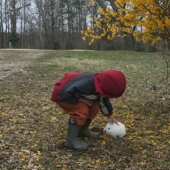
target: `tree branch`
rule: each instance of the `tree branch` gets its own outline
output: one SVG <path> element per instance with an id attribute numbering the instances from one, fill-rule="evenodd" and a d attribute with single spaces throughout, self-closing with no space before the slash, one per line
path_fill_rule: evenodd
<path id="1" fill-rule="evenodd" d="M 110 3 L 115 13 L 116 12 L 117 14 L 118 10 L 118 9 L 116 5 L 115 4 L 115 0 L 110 0 Z"/>
<path id="2" fill-rule="evenodd" d="M 96 0 L 100 6 L 104 9 L 106 9 L 106 5 L 100 0 Z"/>

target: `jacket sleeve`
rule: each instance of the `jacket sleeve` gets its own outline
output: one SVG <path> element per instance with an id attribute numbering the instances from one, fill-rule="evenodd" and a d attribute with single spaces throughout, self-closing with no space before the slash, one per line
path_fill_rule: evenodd
<path id="1" fill-rule="evenodd" d="M 102 98 L 101 96 L 99 103 L 100 107 L 100 111 L 106 116 L 108 116 L 112 115 L 113 111 L 113 107 L 109 99 L 110 98 Z"/>
<path id="2" fill-rule="evenodd" d="M 78 102 L 80 94 L 91 94 L 93 91 L 94 86 L 93 83 L 93 79 L 89 78 L 84 78 L 86 79 L 76 79 L 67 83 L 61 90 L 60 93 L 60 99 L 61 101 L 65 101 L 70 103 L 74 103 Z"/>

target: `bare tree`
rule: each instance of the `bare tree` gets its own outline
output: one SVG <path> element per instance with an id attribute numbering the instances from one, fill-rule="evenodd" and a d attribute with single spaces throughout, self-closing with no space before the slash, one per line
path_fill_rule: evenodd
<path id="1" fill-rule="evenodd" d="M 2 47 L 4 47 L 4 37 L 3 33 L 4 35 L 3 22 L 3 1 L 1 1 L 0 4 L 0 38 L 1 36 L 0 43 L 0 47 L 4 48 Z"/>
<path id="2" fill-rule="evenodd" d="M 88 1 L 86 0 L 25 0 L 1 0 L 0 9 L 0 20 L 1 48 L 4 43 L 7 46 L 9 40 L 11 42 L 13 47 L 30 48 L 39 48 L 58 49 L 82 47 L 84 43 L 81 38 L 81 30 L 87 28 L 87 16 L 89 12 L 88 8 L 83 8 Z"/>

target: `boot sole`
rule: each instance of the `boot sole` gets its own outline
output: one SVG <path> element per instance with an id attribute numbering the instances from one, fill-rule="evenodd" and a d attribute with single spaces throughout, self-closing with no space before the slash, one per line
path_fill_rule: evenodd
<path id="1" fill-rule="evenodd" d="M 81 151 L 86 150 L 88 149 L 90 145 L 86 148 L 75 148 L 68 146 L 64 144 L 64 147 L 68 149 L 72 149 L 77 151 Z"/>

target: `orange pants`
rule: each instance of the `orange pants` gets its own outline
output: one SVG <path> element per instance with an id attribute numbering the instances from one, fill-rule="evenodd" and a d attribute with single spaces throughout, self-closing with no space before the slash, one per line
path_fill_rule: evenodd
<path id="1" fill-rule="evenodd" d="M 86 123 L 87 119 L 92 119 L 90 120 L 94 119 L 97 114 L 98 114 L 99 110 L 99 106 L 98 102 L 94 102 L 93 105 L 94 106 L 89 107 L 85 104 L 81 102 L 75 103 L 76 104 L 71 104 L 67 102 L 57 102 L 57 103 L 66 113 L 70 115 L 70 119 L 69 119 L 71 123 L 75 123 L 80 126 L 82 126 Z"/>

